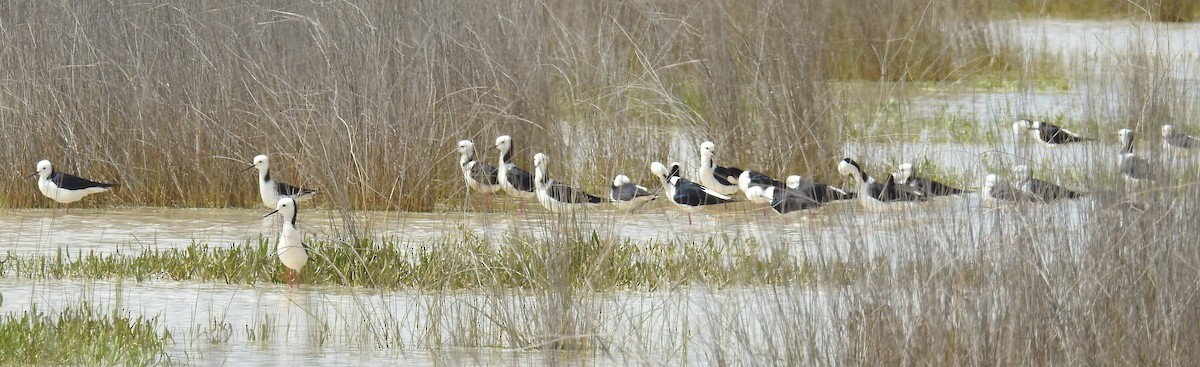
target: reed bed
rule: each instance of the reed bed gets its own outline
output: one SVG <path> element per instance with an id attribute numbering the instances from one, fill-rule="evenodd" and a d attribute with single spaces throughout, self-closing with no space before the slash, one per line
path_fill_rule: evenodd
<path id="1" fill-rule="evenodd" d="M 838 99 L 830 80 L 940 80 L 967 77 L 975 70 L 1006 70 L 1005 47 L 986 34 L 987 15 L 966 5 L 939 4 L 929 8 L 924 1 L 725 2 L 587 2 L 535 0 L 479 4 L 419 1 L 302 3 L 205 0 L 183 4 L 133 2 L 8 4 L 0 7 L 3 71 L 2 121 L 8 138 L 0 154 L 7 175 L 0 179 L 1 205 L 12 207 L 49 206 L 23 177 L 39 159 L 51 159 L 59 170 L 123 184 L 117 194 L 88 200 L 82 205 L 245 206 L 254 204 L 253 174 L 240 171 L 255 154 L 271 154 L 275 178 L 322 190 L 322 206 L 348 209 L 435 210 L 443 199 L 464 193 L 451 151 L 459 139 L 473 139 L 488 162 L 497 159 L 488 148 L 496 135 L 511 134 L 517 143 L 516 162 L 527 167 L 534 152 L 548 152 L 558 178 L 600 191 L 617 172 L 644 181 L 647 163 L 707 139 L 729 148 L 755 143 L 781 159 L 762 170 L 830 175 L 824 163 L 838 147 Z M 726 148 L 723 157 L 732 161 L 751 157 L 744 149 Z M 869 14 L 896 14 L 895 19 L 862 21 Z"/>

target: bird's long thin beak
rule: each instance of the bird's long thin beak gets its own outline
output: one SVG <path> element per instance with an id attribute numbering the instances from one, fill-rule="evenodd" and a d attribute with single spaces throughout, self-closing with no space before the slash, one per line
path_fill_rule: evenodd
<path id="1" fill-rule="evenodd" d="M 275 214 L 279 212 L 279 210 L 277 209 L 263 216 L 262 218 L 266 218 L 267 217 Z"/>
<path id="2" fill-rule="evenodd" d="M 32 178 L 36 176 L 37 174 L 38 176 L 38 172 L 35 172 L 31 174 L 26 177 L 27 178 Z"/>
<path id="3" fill-rule="evenodd" d="M 238 172 L 244 172 L 253 168 L 255 168 L 254 164 L 249 166 Z"/>

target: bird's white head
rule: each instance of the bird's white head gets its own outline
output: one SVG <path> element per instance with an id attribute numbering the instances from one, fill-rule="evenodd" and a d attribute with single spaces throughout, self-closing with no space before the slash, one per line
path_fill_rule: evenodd
<path id="1" fill-rule="evenodd" d="M 1169 124 L 1168 124 L 1161 126 L 1161 132 L 1164 137 L 1168 137 L 1173 135 L 1173 126 Z"/>
<path id="2" fill-rule="evenodd" d="M 754 200 L 763 197 L 764 192 L 762 187 L 754 186 L 755 187 L 750 187 L 745 190 L 745 195 L 748 200 Z"/>
<path id="3" fill-rule="evenodd" d="M 36 168 L 36 172 L 29 177 L 36 175 L 42 178 L 47 178 L 53 173 L 53 168 L 51 162 L 47 160 L 42 160 L 37 163 Z"/>
<path id="4" fill-rule="evenodd" d="M 791 175 L 786 178 L 786 186 L 789 188 L 795 189 L 799 188 L 801 181 L 801 176 L 797 175 Z"/>
<path id="5" fill-rule="evenodd" d="M 739 176 L 737 181 L 737 185 L 744 191 L 748 193 L 748 189 L 750 188 L 751 181 L 750 174 L 750 170 L 744 170 Z"/>
<path id="6" fill-rule="evenodd" d="M 257 155 L 253 160 L 252 167 L 256 168 L 260 173 L 268 170 L 270 165 L 269 161 L 269 157 L 266 155 Z"/>
<path id="7" fill-rule="evenodd" d="M 849 158 L 844 158 L 838 165 L 838 170 L 841 175 L 846 176 L 846 175 L 853 176 L 858 180 L 867 181 L 863 177 L 862 170 L 857 162 Z"/>
<path id="8" fill-rule="evenodd" d="M 1127 144 L 1133 140 L 1133 131 L 1127 128 L 1123 128 L 1118 131 L 1118 135 L 1120 140 L 1123 144 Z"/>
<path id="9" fill-rule="evenodd" d="M 990 192 L 994 188 L 998 182 L 999 178 L 996 174 L 989 174 L 985 177 L 982 188 L 982 191 L 986 192 Z"/>
<path id="10" fill-rule="evenodd" d="M 613 180 L 613 185 L 614 187 L 618 187 L 632 182 L 630 178 L 629 177 L 622 174 L 618 174 L 620 175 L 615 176 Z"/>
<path id="11" fill-rule="evenodd" d="M 1012 128 L 1014 134 L 1018 135 L 1025 131 L 1026 131 L 1032 128 L 1031 122 L 1028 120 L 1022 119 L 1013 123 Z"/>
<path id="12" fill-rule="evenodd" d="M 700 146 L 701 156 L 708 158 L 714 156 L 716 152 L 716 148 L 714 143 L 710 141 L 704 141 Z"/>
<path id="13" fill-rule="evenodd" d="M 473 153 L 475 146 L 472 141 L 468 140 L 462 140 L 457 143 L 457 147 L 456 149 L 460 154 L 464 155 L 468 155 L 468 153 Z"/>
<path id="14" fill-rule="evenodd" d="M 655 161 L 650 164 L 650 169 L 653 174 L 662 179 L 666 179 L 668 171 L 666 167 L 662 163 Z"/>
<path id="15" fill-rule="evenodd" d="M 898 166 L 898 171 L 895 176 L 896 182 L 902 183 L 906 183 L 908 179 L 912 177 L 913 173 L 912 163 L 904 163 Z"/>
<path id="16" fill-rule="evenodd" d="M 511 137 L 507 135 L 503 135 L 496 138 L 494 147 L 502 152 L 506 152 L 511 149 L 512 141 Z"/>
<path id="17" fill-rule="evenodd" d="M 1038 130 L 1041 129 L 1044 124 L 1044 122 L 1040 120 L 1034 120 L 1030 126 L 1030 129 Z"/>
<path id="18" fill-rule="evenodd" d="M 548 161 L 548 156 L 543 153 L 536 153 L 533 158 L 534 162 L 534 166 L 538 168 L 544 168 Z"/>
<path id="19" fill-rule="evenodd" d="M 283 216 L 285 222 L 290 222 L 294 227 L 296 220 L 296 216 L 298 208 L 296 202 L 291 197 L 281 197 L 276 205 L 276 209 L 268 214 L 264 215 L 264 218 L 277 213 Z"/>
<path id="20" fill-rule="evenodd" d="M 1012 167 L 1012 174 L 1020 181 L 1025 181 L 1029 180 L 1032 176 L 1031 168 L 1027 165 L 1016 165 Z"/>

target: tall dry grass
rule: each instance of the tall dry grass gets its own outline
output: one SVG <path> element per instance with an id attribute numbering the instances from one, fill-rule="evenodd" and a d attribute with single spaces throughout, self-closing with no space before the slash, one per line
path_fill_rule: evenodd
<path id="1" fill-rule="evenodd" d="M 930 4 L 923 1 L 729 2 L 585 2 L 542 0 L 479 3 L 407 1 L 311 3 L 205 0 L 193 2 L 11 3 L 0 5 L 0 88 L 0 120 L 7 138 L 0 151 L 4 206 L 50 206 L 23 177 L 39 159 L 51 159 L 60 170 L 124 185 L 115 195 L 99 196 L 86 202 L 180 206 L 243 206 L 256 204 L 253 173 L 239 172 L 256 153 L 272 154 L 275 178 L 322 190 L 321 206 L 434 211 L 446 199 L 464 194 L 451 150 L 458 139 L 473 139 L 489 162 L 496 154 L 486 150 L 497 135 L 511 134 L 517 142 L 517 163 L 528 167 L 534 151 L 548 152 L 554 177 L 600 192 L 617 172 L 648 182 L 647 162 L 665 158 L 670 147 L 711 139 L 723 146 L 726 162 L 770 161 L 754 168 L 777 174 L 807 171 L 821 177 L 839 140 L 838 99 L 827 83 L 835 79 L 906 80 L 943 78 L 995 60 L 980 27 L 985 16 L 965 5 Z"/>

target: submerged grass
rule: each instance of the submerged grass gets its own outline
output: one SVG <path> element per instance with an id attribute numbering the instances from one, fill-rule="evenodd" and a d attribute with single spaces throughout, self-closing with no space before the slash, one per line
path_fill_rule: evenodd
<path id="1" fill-rule="evenodd" d="M 166 358 L 165 345 L 170 338 L 169 333 L 159 334 L 158 320 L 131 316 L 118 312 L 97 314 L 87 302 L 80 305 L 66 308 L 55 314 L 46 314 L 35 307 L 20 314 L 8 314 L 0 317 L 0 364 L 9 365 L 143 365 L 161 363 Z"/>
<path id="2" fill-rule="evenodd" d="M 331 285 L 389 289 L 449 290 L 453 289 L 548 288 L 552 279 L 565 279 L 567 287 L 591 290 L 628 289 L 660 289 L 689 284 L 722 285 L 813 284 L 815 267 L 780 248 L 773 248 L 749 239 L 714 239 L 703 242 L 607 241 L 593 235 L 556 241 L 549 241 L 525 237 L 509 238 L 499 245 L 475 237 L 451 238 L 431 243 L 409 244 L 394 240 L 359 239 L 350 243 L 310 242 L 311 259 L 303 270 L 302 283 L 306 285 Z M 74 253 L 62 250 L 53 255 L 24 257 L 11 254 L 0 265 L 3 276 L 42 279 L 98 279 L 121 278 L 141 281 L 164 280 L 220 282 L 231 284 L 286 283 L 285 268 L 272 257 L 274 246 L 266 239 L 226 247 L 197 244 L 177 249 L 148 249 L 137 255 Z"/>

